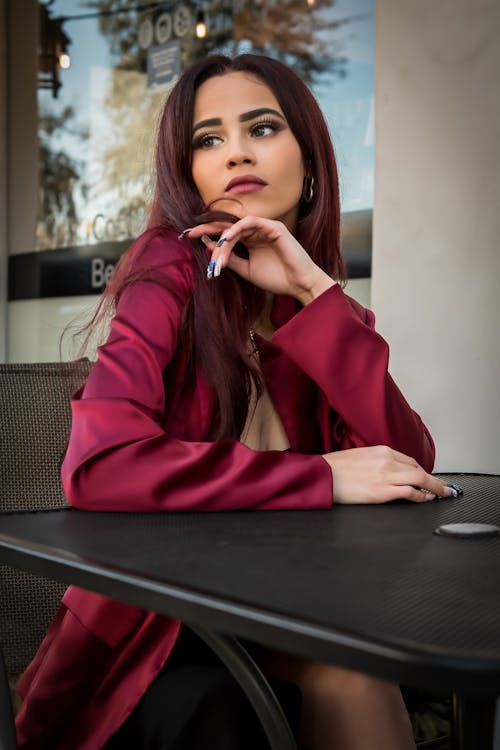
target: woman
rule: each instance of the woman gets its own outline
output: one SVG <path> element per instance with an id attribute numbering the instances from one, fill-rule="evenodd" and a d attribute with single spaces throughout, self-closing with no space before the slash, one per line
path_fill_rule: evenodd
<path id="1" fill-rule="evenodd" d="M 325 122 L 311 93 L 293 72 L 270 58 L 248 56 L 208 58 L 184 74 L 168 98 L 159 130 L 157 153 L 157 185 L 149 229 L 122 259 L 102 301 L 101 314 L 116 306 L 108 338 L 83 390 L 74 397 L 72 432 L 61 476 L 70 503 L 86 510 L 147 511 L 258 509 L 328 509 L 333 503 L 386 502 L 400 497 L 417 503 L 455 492 L 431 475 L 434 453 L 431 437 L 388 375 L 388 346 L 374 330 L 373 315 L 343 294 L 339 233 L 339 199 L 335 161 Z M 182 681 L 171 665 L 190 668 L 199 645 L 182 633 L 180 623 L 70 587 L 39 651 L 19 683 L 24 703 L 17 720 L 20 747 L 91 750 L 103 747 L 198 747 L 183 725 L 172 735 L 178 709 L 174 702 Z M 302 693 L 298 739 L 306 750 L 414 747 L 398 687 L 330 666 L 262 651 L 257 656 L 270 677 L 297 685 Z M 205 671 L 201 688 L 207 731 L 214 714 L 228 698 L 227 686 Z M 261 747 L 246 736 L 201 736 L 199 747 Z M 230 715 L 243 716 L 245 708 L 232 705 L 215 732 L 231 726 Z"/>

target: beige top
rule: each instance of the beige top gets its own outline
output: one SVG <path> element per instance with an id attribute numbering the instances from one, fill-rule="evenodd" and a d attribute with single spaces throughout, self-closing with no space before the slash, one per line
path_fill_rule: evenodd
<path id="1" fill-rule="evenodd" d="M 240 437 L 240 441 L 252 449 L 261 451 L 268 450 L 285 450 L 291 447 L 283 425 L 265 386 L 261 396 L 257 400 L 255 388 L 252 382 L 252 390 L 246 423 Z M 270 339 L 274 330 L 268 316 L 264 314 L 250 333 L 252 355 L 258 360 L 258 351 L 254 343 L 253 334 L 256 330 L 263 337 Z M 269 311 L 270 299 L 268 299 L 267 312 Z"/>
<path id="2" fill-rule="evenodd" d="M 246 423 L 239 440 L 252 449 L 261 451 L 266 450 L 287 450 L 290 446 L 289 441 L 279 415 L 278 415 L 266 388 L 259 399 L 256 399 L 255 389 L 253 386 Z"/>

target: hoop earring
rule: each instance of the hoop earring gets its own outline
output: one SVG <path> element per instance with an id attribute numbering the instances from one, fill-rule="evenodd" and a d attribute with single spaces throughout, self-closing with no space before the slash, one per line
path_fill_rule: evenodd
<path id="1" fill-rule="evenodd" d="M 314 192 L 313 188 L 314 184 L 314 179 L 314 177 L 306 178 L 304 182 L 303 197 L 304 201 L 309 204 L 313 201 L 314 196 Z"/>

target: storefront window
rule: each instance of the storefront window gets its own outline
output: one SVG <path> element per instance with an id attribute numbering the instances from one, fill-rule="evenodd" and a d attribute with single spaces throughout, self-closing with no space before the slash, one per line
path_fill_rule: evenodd
<path id="1" fill-rule="evenodd" d="M 25 20 L 17 2 L 11 51 L 20 51 L 25 41 L 27 19 L 32 46 L 39 30 L 38 75 L 34 76 L 35 49 L 29 66 L 11 64 L 17 80 L 11 105 L 17 122 L 13 174 L 17 180 L 10 220 L 13 229 L 9 260 L 8 358 L 12 361 L 43 361 L 75 356 L 75 349 L 61 347 L 61 333 L 94 306 L 118 259 L 145 226 L 152 196 L 153 174 L 153 147 L 159 113 L 177 76 L 194 61 L 216 51 L 231 55 L 244 52 L 271 55 L 291 65 L 313 90 L 327 118 L 336 150 L 341 182 L 343 248 L 351 279 L 348 292 L 369 306 L 373 180 L 373 0 L 108 0 L 29 0 L 30 17 Z"/>
<path id="2" fill-rule="evenodd" d="M 122 241 L 136 236 L 144 227 L 152 191 L 152 151 L 158 117 L 166 95 L 181 71 L 195 60 L 210 53 L 256 52 L 275 56 L 291 65 L 311 86 L 329 121 L 341 169 L 344 212 L 371 208 L 373 176 L 372 104 L 372 55 L 373 11 L 371 0 L 306 0 L 302 3 L 267 0 L 214 0 L 210 2 L 134 2 L 130 0 L 54 0 L 41 4 L 40 13 L 47 29 L 42 40 L 47 46 L 47 35 L 61 35 L 68 68 L 58 68 L 52 84 L 46 80 L 38 92 L 39 119 L 38 124 L 40 164 L 36 249 L 50 249 Z"/>

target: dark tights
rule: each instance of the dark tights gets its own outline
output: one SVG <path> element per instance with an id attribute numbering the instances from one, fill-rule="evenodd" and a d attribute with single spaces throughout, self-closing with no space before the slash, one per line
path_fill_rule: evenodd
<path id="1" fill-rule="evenodd" d="M 106 750 L 267 750 L 268 744 L 260 724 L 248 700 L 236 682 L 211 650 L 190 631 L 184 628 L 164 669 L 155 680 L 125 723 L 105 746 Z M 272 684 L 293 729 L 297 726 L 300 707 L 300 693 L 297 687 L 283 683 Z"/>

